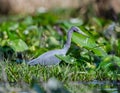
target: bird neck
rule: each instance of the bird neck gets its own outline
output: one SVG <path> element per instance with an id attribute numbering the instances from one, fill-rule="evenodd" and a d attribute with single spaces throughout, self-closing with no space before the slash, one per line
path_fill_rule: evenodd
<path id="1" fill-rule="evenodd" d="M 70 29 L 67 34 L 67 40 L 64 46 L 64 48 L 67 52 L 70 47 L 71 43 L 71 39 L 73 30 L 71 29 Z"/>

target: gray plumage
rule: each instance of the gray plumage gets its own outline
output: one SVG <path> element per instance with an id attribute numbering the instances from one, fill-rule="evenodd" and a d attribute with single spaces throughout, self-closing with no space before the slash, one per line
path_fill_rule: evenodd
<path id="1" fill-rule="evenodd" d="M 67 34 L 67 39 L 66 43 L 62 49 L 55 50 L 49 51 L 45 53 L 44 53 L 37 58 L 34 59 L 28 62 L 29 65 L 34 65 L 38 64 L 48 66 L 52 65 L 56 65 L 60 63 L 61 60 L 54 55 L 66 55 L 66 54 L 69 49 L 71 44 L 71 40 L 72 32 L 74 31 L 79 33 L 85 35 L 80 29 L 74 26 L 72 26 L 69 30 Z"/>

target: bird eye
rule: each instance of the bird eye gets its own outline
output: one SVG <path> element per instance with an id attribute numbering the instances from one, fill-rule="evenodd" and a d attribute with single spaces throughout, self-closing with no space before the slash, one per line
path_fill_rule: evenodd
<path id="1" fill-rule="evenodd" d="M 71 29 L 74 31 L 78 31 L 79 29 L 78 28 L 73 26 Z"/>

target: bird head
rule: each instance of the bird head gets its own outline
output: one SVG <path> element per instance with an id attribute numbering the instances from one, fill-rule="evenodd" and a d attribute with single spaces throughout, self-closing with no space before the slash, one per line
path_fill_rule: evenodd
<path id="1" fill-rule="evenodd" d="M 77 27 L 76 26 L 72 26 L 71 29 L 72 31 L 77 32 L 85 36 L 88 36 L 86 34 Z"/>
<path id="2" fill-rule="evenodd" d="M 75 32 L 79 32 L 80 29 L 78 27 L 74 26 L 72 26 L 71 29 L 72 30 Z"/>

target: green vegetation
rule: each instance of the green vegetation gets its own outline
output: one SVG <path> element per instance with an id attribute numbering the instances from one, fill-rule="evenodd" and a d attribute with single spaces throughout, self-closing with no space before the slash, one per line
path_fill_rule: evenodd
<path id="1" fill-rule="evenodd" d="M 39 13 L 32 16 L 18 17 L 12 16 L 7 20 L 4 21 L 0 23 L 0 53 L 1 67 L 0 71 L 4 74 L 6 74 L 7 80 L 7 82 L 18 82 L 22 80 L 22 82 L 25 82 L 31 84 L 33 79 L 35 79 L 38 83 L 41 80 L 46 82 L 49 78 L 54 77 L 61 81 L 61 82 L 65 83 L 66 87 L 69 82 L 80 81 L 103 80 L 113 80 L 117 81 L 120 80 L 120 41 L 119 37 L 120 27 L 119 25 L 115 25 L 114 33 L 110 34 L 109 32 L 105 31 L 112 22 L 108 20 L 100 19 L 101 18 L 91 17 L 86 24 L 83 19 L 82 21 L 82 17 L 78 16 L 77 18 L 72 18 L 66 14 L 63 14 L 66 12 L 61 10 L 62 11 L 56 12 L 57 11 L 52 12 L 48 12 L 40 14 Z M 29 66 L 25 63 L 29 60 L 35 58 L 41 54 L 47 51 L 54 49 L 62 48 L 65 42 L 66 38 L 66 34 L 69 28 L 74 25 L 79 27 L 83 32 L 87 34 L 87 36 L 79 35 L 81 34 L 74 33 L 72 37 L 72 44 L 70 49 L 66 56 L 56 56 L 62 60 L 62 61 L 59 65 L 50 67 L 41 66 L 39 65 L 33 66 Z M 5 76 L 1 74 L 0 78 L 1 82 L 6 81 Z M 5 72 L 3 70 L 4 68 Z"/>

